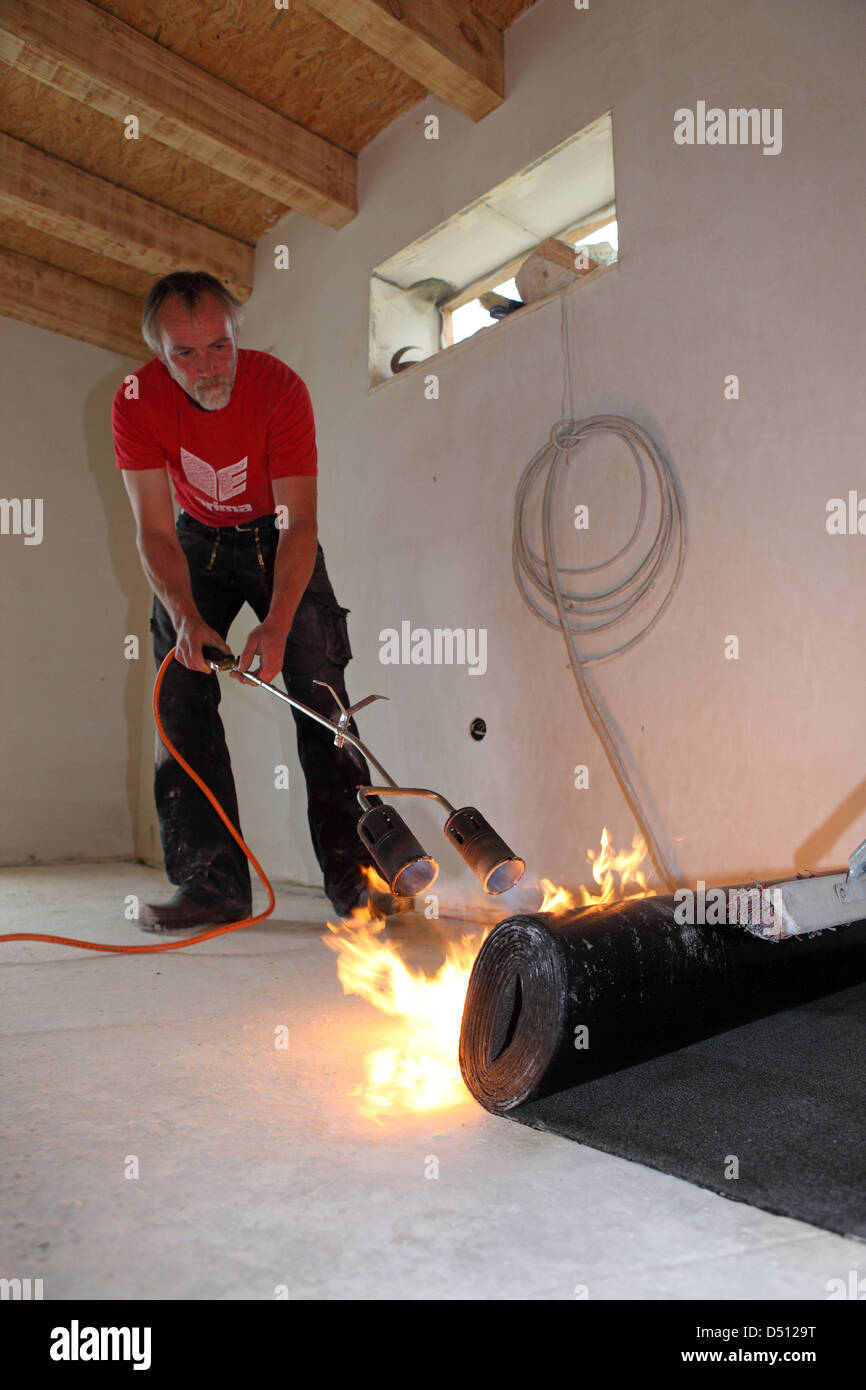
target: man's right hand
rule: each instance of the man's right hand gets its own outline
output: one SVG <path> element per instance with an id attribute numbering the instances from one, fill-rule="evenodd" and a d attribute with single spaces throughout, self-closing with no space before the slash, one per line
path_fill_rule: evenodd
<path id="1" fill-rule="evenodd" d="M 210 672 L 210 665 L 202 654 L 202 646 L 211 646 L 231 655 L 231 649 L 222 637 L 199 618 L 182 620 L 178 627 L 175 656 L 180 663 L 189 669 L 202 672 Z"/>
<path id="2" fill-rule="evenodd" d="M 164 606 L 177 634 L 176 659 L 190 670 L 205 673 L 211 670 L 202 654 L 202 646 L 213 646 L 228 654 L 230 650 L 223 638 L 201 619 L 193 598 L 187 559 L 177 537 L 168 475 L 165 467 L 139 470 L 125 470 L 123 476 L 137 525 L 137 545 L 144 570 L 153 590 Z"/>

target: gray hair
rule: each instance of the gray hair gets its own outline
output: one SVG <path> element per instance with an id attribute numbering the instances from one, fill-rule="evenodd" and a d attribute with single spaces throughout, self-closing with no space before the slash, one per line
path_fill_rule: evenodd
<path id="1" fill-rule="evenodd" d="M 204 271 L 180 270 L 162 277 L 155 282 L 148 293 L 142 315 L 142 337 L 154 353 L 162 357 L 162 347 L 157 327 L 158 314 L 167 299 L 176 299 L 192 314 L 205 296 L 211 295 L 221 302 L 228 312 L 236 341 L 243 311 L 241 303 L 217 278 Z"/>

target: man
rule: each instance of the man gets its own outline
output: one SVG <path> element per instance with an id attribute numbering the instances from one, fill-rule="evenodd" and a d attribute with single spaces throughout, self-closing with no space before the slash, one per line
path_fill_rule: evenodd
<path id="1" fill-rule="evenodd" d="M 315 680 L 327 681 L 348 707 L 343 673 L 351 654 L 344 609 L 336 601 L 317 536 L 315 424 L 307 386 L 293 370 L 272 355 L 238 348 L 239 303 L 217 279 L 203 272 L 179 271 L 158 280 L 148 294 L 143 313 L 142 336 L 156 354 L 115 394 L 112 416 L 115 450 L 136 520 L 138 550 L 154 595 L 151 629 L 157 666 L 174 645 L 177 653 L 163 680 L 160 709 L 167 735 L 212 790 L 235 826 L 239 827 L 237 799 L 219 708 L 220 684 L 201 651 L 206 645 L 229 652 L 225 636 L 245 601 L 259 618 L 242 651 L 237 679 L 258 658 L 257 676 L 270 683 L 281 670 L 289 694 L 332 719 L 337 713 L 331 695 Z M 138 925 L 153 932 L 239 921 L 252 911 L 249 863 L 200 790 L 157 738 L 155 793 L 166 871 L 177 890 L 170 902 L 142 907 Z M 365 759 L 348 744 L 338 750 L 328 729 L 294 710 L 299 756 L 307 787 L 309 826 L 326 893 L 340 916 L 367 899 L 362 867 L 371 863 L 355 828 L 361 812 L 355 789 L 371 780 Z M 380 911 L 397 911 L 406 902 L 390 899 L 373 904 Z M 181 511 L 175 523 L 171 486 Z"/>

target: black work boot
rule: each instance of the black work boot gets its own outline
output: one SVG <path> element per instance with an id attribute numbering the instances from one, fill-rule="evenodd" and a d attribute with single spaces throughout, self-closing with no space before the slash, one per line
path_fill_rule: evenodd
<path id="1" fill-rule="evenodd" d="M 239 921 L 251 915 L 251 907 L 245 903 L 218 902 L 207 905 L 197 902 L 179 887 L 171 900 L 162 904 L 144 904 L 140 911 L 138 924 L 141 929 L 153 932 L 166 932 L 185 929 L 224 925 Z"/>

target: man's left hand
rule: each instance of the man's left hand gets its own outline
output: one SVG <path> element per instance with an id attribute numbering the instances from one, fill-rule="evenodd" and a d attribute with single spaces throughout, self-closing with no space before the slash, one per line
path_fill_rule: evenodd
<path id="1" fill-rule="evenodd" d="M 243 682 L 243 672 L 249 670 L 254 658 L 258 655 L 259 665 L 254 674 L 264 683 L 271 683 L 282 668 L 288 631 L 282 622 L 278 625 L 266 620 L 251 631 L 240 656 L 238 670 L 231 674 Z"/>

